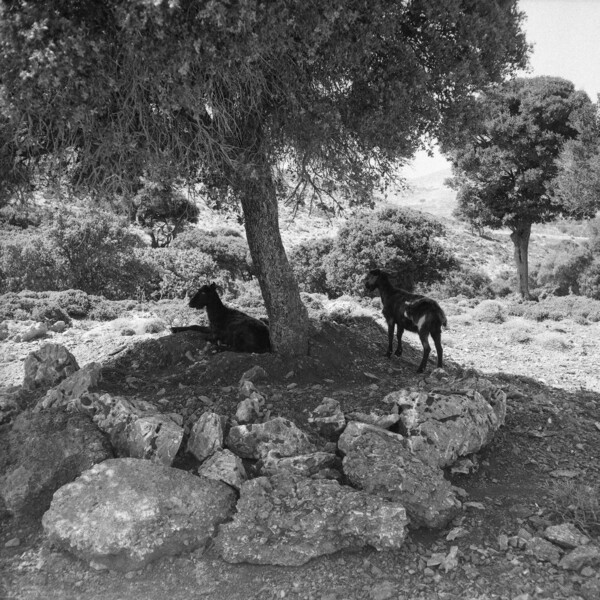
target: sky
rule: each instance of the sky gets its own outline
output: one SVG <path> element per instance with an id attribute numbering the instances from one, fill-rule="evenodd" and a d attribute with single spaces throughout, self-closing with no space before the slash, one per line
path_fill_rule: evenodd
<path id="1" fill-rule="evenodd" d="M 527 16 L 524 27 L 528 42 L 534 45 L 530 60 L 530 71 L 519 74 L 525 76 L 536 76 L 540 75 L 557 76 L 572 81 L 577 89 L 584 90 L 590 97 L 592 101 L 597 102 L 600 91 L 600 0 L 519 0 L 519 7 Z M 410 166 L 405 169 L 405 176 L 409 178 L 421 176 L 450 167 L 446 160 L 438 153 L 432 158 L 420 152 Z"/>

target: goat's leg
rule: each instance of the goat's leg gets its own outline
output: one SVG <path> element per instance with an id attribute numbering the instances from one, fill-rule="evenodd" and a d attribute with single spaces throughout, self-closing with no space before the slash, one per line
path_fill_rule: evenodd
<path id="1" fill-rule="evenodd" d="M 404 330 L 405 329 L 399 325 L 401 324 L 398 324 L 397 335 L 397 340 L 398 342 L 397 347 L 395 353 L 396 356 L 401 356 L 402 354 L 402 338 Z"/>
<path id="2" fill-rule="evenodd" d="M 386 357 L 390 357 L 392 353 L 393 348 L 393 344 L 394 332 L 395 322 L 392 318 L 387 321 L 388 325 L 388 349 L 386 353 Z"/>
<path id="3" fill-rule="evenodd" d="M 429 332 L 425 330 L 421 330 L 419 333 L 419 337 L 423 346 L 423 355 L 422 360 L 416 373 L 422 373 L 425 369 L 431 349 L 428 339 L 429 335 Z"/>
<path id="4" fill-rule="evenodd" d="M 441 330 L 436 330 L 431 332 L 431 336 L 434 342 L 437 354 L 437 364 L 438 368 L 443 368 L 443 351 L 441 341 Z"/>

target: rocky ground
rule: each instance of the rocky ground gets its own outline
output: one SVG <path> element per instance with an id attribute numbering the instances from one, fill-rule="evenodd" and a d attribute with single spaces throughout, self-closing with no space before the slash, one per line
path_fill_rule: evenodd
<path id="1" fill-rule="evenodd" d="M 164 559 L 137 573 L 98 572 L 47 544 L 38 522 L 3 522 L 0 535 L 0 598 L 30 599 L 215 598 L 287 598 L 307 600 L 394 599 L 593 599 L 600 597 L 600 567 L 589 565 L 577 571 L 566 570 L 527 547 L 527 540 L 552 524 L 572 522 L 598 542 L 599 524 L 592 500 L 598 501 L 600 459 L 600 373 L 596 365 L 600 347 L 599 323 L 582 325 L 569 320 L 537 323 L 511 317 L 501 324 L 478 320 L 471 302 L 448 303 L 450 325 L 445 337 L 447 371 L 453 374 L 468 366 L 481 371 L 509 391 L 508 420 L 494 440 L 476 459 L 475 474 L 448 473 L 453 483 L 467 491 L 464 513 L 444 531 L 414 530 L 401 550 L 380 552 L 370 549 L 342 552 L 313 560 L 300 568 L 225 564 L 212 548 L 177 558 Z M 144 316 L 119 323 L 77 323 L 64 333 L 54 334 L 51 340 L 66 345 L 82 366 L 93 359 L 104 363 L 103 390 L 153 401 L 160 408 L 188 415 L 206 406 L 226 415 L 235 412 L 237 383 L 242 373 L 257 363 L 267 370 L 269 380 L 258 385 L 273 415 L 283 415 L 304 426 L 308 413 L 326 397 L 337 398 L 345 411 L 377 408 L 387 392 L 418 385 L 422 378 L 415 373 L 421 355 L 415 337 L 407 333 L 405 356 L 389 360 L 384 357 L 385 334 L 366 317 L 338 327 L 323 326 L 314 333 L 311 357 L 289 362 L 272 355 L 202 354 L 192 334 L 143 333 Z M 23 358 L 44 341 L 12 342 L 0 345 L 0 378 L 5 386 L 18 385 L 23 377 Z M 440 565 L 440 560 L 454 551 L 457 559 Z M 121 336 L 124 327 L 132 329 L 136 335 Z"/>

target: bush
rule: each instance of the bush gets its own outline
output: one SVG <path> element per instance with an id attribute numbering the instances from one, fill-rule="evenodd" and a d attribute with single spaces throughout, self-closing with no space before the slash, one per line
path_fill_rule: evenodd
<path id="1" fill-rule="evenodd" d="M 583 294 L 588 297 L 596 300 L 600 300 L 600 257 L 596 257 L 580 276 L 580 287 Z"/>
<path id="2" fill-rule="evenodd" d="M 23 234 L 0 246 L 0 294 L 12 291 L 16 292 L 26 289 L 37 291 L 60 289 L 65 283 L 66 274 L 53 244 L 44 238 L 40 232 Z"/>
<path id="3" fill-rule="evenodd" d="M 248 279 L 252 278 L 255 273 L 247 243 L 240 233 L 230 228 L 224 228 L 212 230 L 204 230 L 193 228 L 188 228 L 175 239 L 171 247 L 187 250 L 196 250 L 208 255 L 213 259 L 220 270 L 228 271 L 233 278 Z"/>
<path id="4" fill-rule="evenodd" d="M 588 249 L 568 240 L 558 245 L 551 254 L 544 259 L 540 265 L 537 274 L 537 285 L 541 286 L 552 291 L 553 295 L 566 295 L 571 292 L 577 294 L 581 293 L 579 280 L 582 274 L 591 261 L 592 257 Z"/>
<path id="5" fill-rule="evenodd" d="M 508 304 L 508 313 L 537 321 L 550 320 L 559 321 L 568 318 L 582 322 L 584 319 L 591 322 L 595 322 L 600 321 L 600 301 L 593 300 L 581 296 L 570 295 L 561 297 L 550 296 L 539 302 L 516 302 Z"/>
<path id="6" fill-rule="evenodd" d="M 428 294 L 441 298 L 447 298 L 461 296 L 468 298 L 492 298 L 494 295 L 491 278 L 481 271 L 462 265 L 459 269 L 451 271 L 445 275 L 442 282 L 434 283 L 427 291 Z"/>
<path id="7" fill-rule="evenodd" d="M 493 300 L 485 300 L 473 309 L 473 316 L 477 321 L 493 323 L 503 323 L 506 319 L 506 313 L 503 305 Z"/>
<path id="8" fill-rule="evenodd" d="M 63 287 L 83 290 L 89 294 L 101 294 L 108 299 L 123 299 L 149 294 L 152 288 L 152 280 L 156 278 L 156 273 L 149 264 L 136 255 L 135 250 L 143 247 L 143 243 L 138 236 L 128 230 L 124 222 L 103 213 L 91 213 L 84 216 L 60 215 L 49 232 L 49 238 L 56 248 L 56 252 L 63 267 L 65 283 Z"/>
<path id="9" fill-rule="evenodd" d="M 325 266 L 325 259 L 331 252 L 333 248 L 334 242 L 333 238 L 315 238 L 304 242 L 293 248 L 289 255 L 289 259 L 296 278 L 302 292 L 317 293 L 331 295 L 335 292 L 329 287 L 327 280 L 327 272 Z"/>
<path id="10" fill-rule="evenodd" d="M 148 248 L 143 251 L 143 259 L 149 263 L 158 274 L 158 278 L 154 283 L 153 296 L 160 299 L 175 298 L 182 298 L 194 292 L 209 280 L 215 281 L 223 287 L 227 287 L 230 281 L 228 273 L 220 270 L 214 259 L 200 250 L 192 249 L 164 248 Z"/>
<path id="11" fill-rule="evenodd" d="M 457 266 L 455 258 L 449 254 L 435 238 L 444 234 L 444 228 L 439 222 L 417 211 L 399 208 L 387 208 L 372 212 L 363 212 L 349 220 L 340 230 L 330 253 L 323 258 L 327 275 L 327 285 L 334 295 L 364 293 L 364 276 L 370 269 L 379 268 L 386 270 L 399 279 L 399 285 L 407 289 L 413 289 L 416 283 L 429 284 L 441 279 L 443 273 Z"/>

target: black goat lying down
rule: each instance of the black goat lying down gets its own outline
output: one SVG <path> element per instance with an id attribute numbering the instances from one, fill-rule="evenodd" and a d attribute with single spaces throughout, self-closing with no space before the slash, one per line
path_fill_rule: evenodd
<path id="1" fill-rule="evenodd" d="M 234 351 L 263 353 L 271 351 L 271 346 L 268 326 L 262 321 L 246 314 L 241 311 L 225 306 L 217 293 L 215 283 L 202 286 L 189 302 L 189 307 L 197 309 L 206 308 L 210 327 L 197 326 L 173 327 L 171 332 L 178 333 L 182 331 L 193 330 L 210 334 L 212 341 L 219 343 Z"/>
<path id="2" fill-rule="evenodd" d="M 405 329 L 418 334 L 423 347 L 423 356 L 417 372 L 424 372 L 431 349 L 427 338 L 431 335 L 437 351 L 437 367 L 443 367 L 443 351 L 441 343 L 441 327 L 447 325 L 447 320 L 444 312 L 436 301 L 423 295 L 415 294 L 393 286 L 389 279 L 389 275 L 379 269 L 373 269 L 366 275 L 365 286 L 370 292 L 378 288 L 383 304 L 383 314 L 388 325 L 388 349 L 386 356 L 391 357 L 393 346 L 394 328 L 397 324 L 397 332 L 398 344 L 395 354 L 399 357 L 402 353 L 402 336 Z"/>

